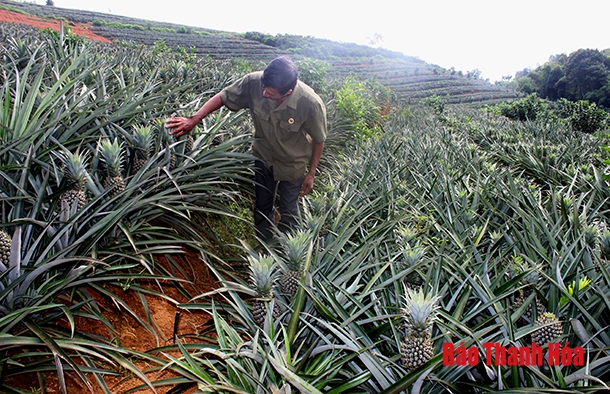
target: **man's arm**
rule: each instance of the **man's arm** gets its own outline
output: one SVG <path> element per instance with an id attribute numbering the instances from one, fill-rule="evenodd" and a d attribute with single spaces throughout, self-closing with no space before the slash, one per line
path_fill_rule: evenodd
<path id="1" fill-rule="evenodd" d="M 322 153 L 324 147 L 324 143 L 316 143 L 314 140 L 312 143 L 312 155 L 310 160 L 309 171 L 305 176 L 301 186 L 300 196 L 303 196 L 307 194 L 313 189 L 314 183 L 314 179 L 315 175 Z"/>
<path id="2" fill-rule="evenodd" d="M 167 119 L 165 123 L 165 128 L 171 129 L 170 134 L 179 137 L 188 133 L 207 115 L 221 108 L 223 104 L 220 94 L 220 92 L 207 101 L 192 117 L 176 117 Z"/>

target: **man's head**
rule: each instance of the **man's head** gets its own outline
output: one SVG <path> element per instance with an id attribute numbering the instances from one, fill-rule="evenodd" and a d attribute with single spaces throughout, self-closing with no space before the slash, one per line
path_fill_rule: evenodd
<path id="1" fill-rule="evenodd" d="M 270 62 L 265 69 L 261 81 L 264 88 L 271 88 L 276 90 L 281 96 L 285 95 L 296 86 L 298 75 L 298 71 L 295 65 L 289 58 L 283 56 L 275 59 Z"/>

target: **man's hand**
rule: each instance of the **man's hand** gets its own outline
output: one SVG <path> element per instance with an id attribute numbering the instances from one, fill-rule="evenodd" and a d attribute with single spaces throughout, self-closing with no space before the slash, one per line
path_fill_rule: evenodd
<path id="1" fill-rule="evenodd" d="M 300 195 L 302 197 L 309 193 L 313 188 L 314 184 L 314 176 L 310 173 L 309 173 L 304 177 L 301 188 Z"/>
<path id="2" fill-rule="evenodd" d="M 178 137 L 182 136 L 189 133 L 198 123 L 197 119 L 193 117 L 174 117 L 166 120 L 165 127 L 170 130 L 169 134 Z"/>

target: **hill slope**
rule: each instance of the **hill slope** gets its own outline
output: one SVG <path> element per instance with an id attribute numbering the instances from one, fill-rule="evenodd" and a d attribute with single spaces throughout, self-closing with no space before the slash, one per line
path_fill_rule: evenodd
<path id="1" fill-rule="evenodd" d="M 424 97 L 435 95 L 447 97 L 448 103 L 490 103 L 515 98 L 517 94 L 507 89 L 476 78 L 469 78 L 456 72 L 447 70 L 419 59 L 396 52 L 348 43 L 342 43 L 308 37 L 284 36 L 298 42 L 305 40 L 311 46 L 317 48 L 316 53 L 324 52 L 324 56 L 313 55 L 299 48 L 268 44 L 264 41 L 250 38 L 234 33 L 168 23 L 157 22 L 109 14 L 16 2 L 7 0 L 0 0 L 0 7 L 14 11 L 52 20 L 66 20 L 74 26 L 85 24 L 90 32 L 112 41 L 135 41 L 149 46 L 161 39 L 172 49 L 182 47 L 215 59 L 240 58 L 266 62 L 280 55 L 287 54 L 295 58 L 306 56 L 323 60 L 331 64 L 328 72 L 331 77 L 343 77 L 353 72 L 363 79 L 375 78 L 395 92 L 398 97 L 408 102 L 416 102 Z"/>

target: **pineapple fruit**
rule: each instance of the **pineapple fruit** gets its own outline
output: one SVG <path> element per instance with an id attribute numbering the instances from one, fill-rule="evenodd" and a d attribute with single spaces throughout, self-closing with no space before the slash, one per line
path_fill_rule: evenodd
<path id="1" fill-rule="evenodd" d="M 275 271 L 276 265 L 274 259 L 270 256 L 263 256 L 259 254 L 257 257 L 248 256 L 250 271 L 250 278 L 253 286 L 256 292 L 256 298 L 253 304 L 253 316 L 256 323 L 261 327 L 263 326 L 266 318 L 268 305 L 272 305 L 272 314 L 273 318 L 278 318 L 281 312 L 275 298 L 273 288 L 276 278 Z"/>
<path id="2" fill-rule="evenodd" d="M 85 185 L 87 173 L 86 169 L 87 161 L 87 156 L 86 154 L 66 152 L 61 152 L 59 156 L 63 166 L 63 172 L 68 189 L 60 196 L 60 202 L 62 209 L 70 209 L 76 205 L 77 209 L 82 209 L 87 202 L 87 196 L 85 190 Z"/>
<path id="3" fill-rule="evenodd" d="M 610 263 L 609 265 L 610 257 L 610 230 L 604 227 L 599 233 L 599 249 L 600 259 L 596 260 L 595 269 L 597 273 L 601 272 L 602 267 L 606 267 L 606 269 L 610 269 Z"/>
<path id="4" fill-rule="evenodd" d="M 280 281 L 281 288 L 285 294 L 292 296 L 297 292 L 304 271 L 304 263 L 307 256 L 310 238 L 310 233 L 303 230 L 298 230 L 289 234 L 282 238 L 283 241 L 284 259 L 285 264 L 282 265 L 282 275 Z"/>
<path id="5" fill-rule="evenodd" d="M 547 312 L 541 315 L 534 324 L 534 326 L 539 328 L 531 334 L 532 342 L 542 346 L 555 341 L 563 334 L 563 329 L 562 324 L 553 313 Z"/>
<path id="6" fill-rule="evenodd" d="M 115 137 L 113 143 L 106 139 L 101 141 L 98 147 L 100 158 L 104 165 L 103 185 L 106 190 L 110 190 L 110 197 L 112 198 L 123 192 L 125 189 L 125 181 L 122 174 L 123 156 L 122 146 Z"/>
<path id="7" fill-rule="evenodd" d="M 610 259 L 610 230 L 606 229 L 603 229 L 600 234 L 599 240 L 600 250 L 600 254 L 602 258 L 606 260 Z"/>
<path id="8" fill-rule="evenodd" d="M 432 326 L 436 320 L 437 314 L 439 296 L 425 295 L 422 288 L 415 290 L 407 287 L 402 311 L 403 315 L 405 332 L 405 337 L 401 345 L 401 360 L 404 366 L 408 370 L 412 370 L 416 369 L 431 359 L 434 354 L 433 344 L 431 340 L 432 330 Z"/>
<path id="9" fill-rule="evenodd" d="M 195 141 L 192 135 L 189 132 L 186 137 L 184 152 L 185 155 L 189 154 L 193 149 L 194 147 L 194 143 Z"/>
<path id="10" fill-rule="evenodd" d="M 150 157 L 154 135 L 153 130 L 151 126 L 142 126 L 140 127 L 135 127 L 131 140 L 135 153 L 133 161 L 132 174 L 139 172 L 139 170 L 145 166 Z"/>
<path id="11" fill-rule="evenodd" d="M 10 264 L 10 258 L 12 239 L 10 235 L 4 231 L 0 229 L 0 262 L 5 266 L 3 267 L 8 268 Z"/>

